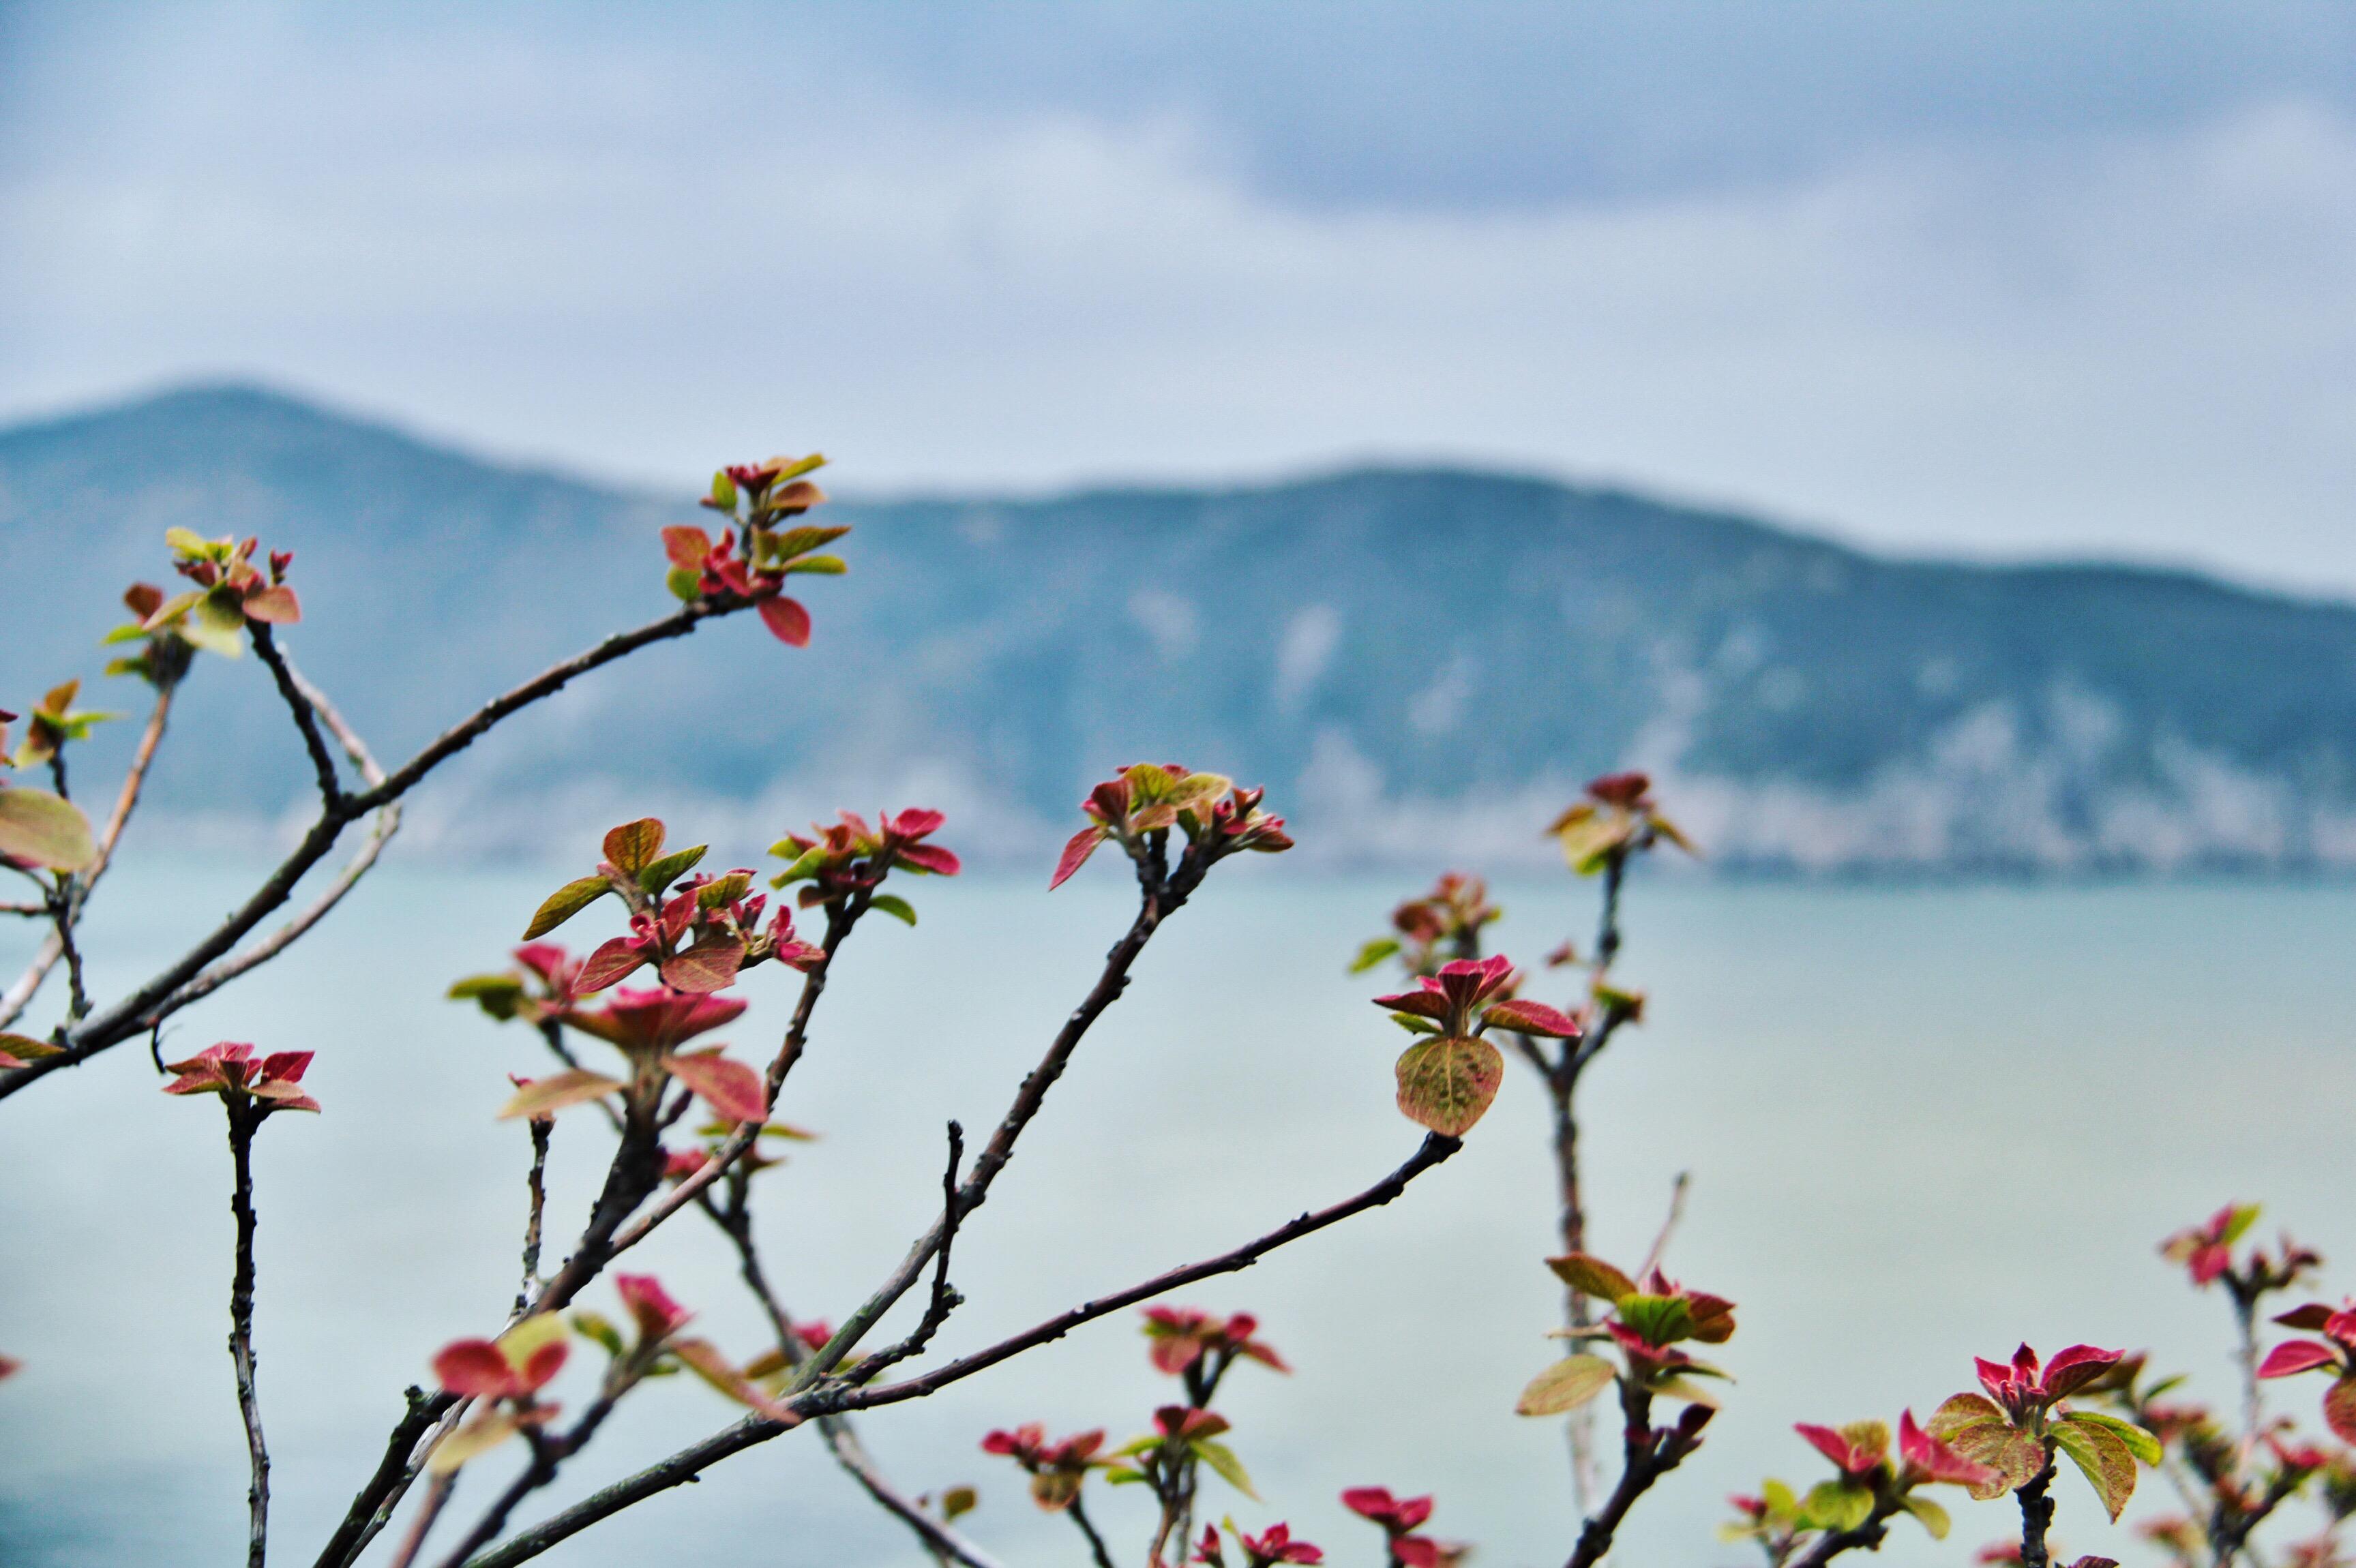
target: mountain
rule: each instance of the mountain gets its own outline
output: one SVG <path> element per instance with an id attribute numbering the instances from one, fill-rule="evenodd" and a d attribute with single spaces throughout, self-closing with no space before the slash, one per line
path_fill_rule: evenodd
<path id="1" fill-rule="evenodd" d="M 419 803 L 417 836 L 462 852 L 529 846 L 651 802 L 711 813 L 760 837 L 832 804 L 942 804 L 983 853 L 1037 853 L 1090 781 L 1137 757 L 1182 760 L 1266 784 L 1317 856 L 1432 862 L 1457 854 L 1509 861 L 1543 853 L 1535 832 L 1590 773 L 1643 765 L 1719 864 L 1936 870 L 2313 869 L 2356 865 L 2356 608 L 2254 592 L 2187 573 L 2105 565 L 1999 567 L 1885 560 L 1751 519 L 1535 478 L 1461 471 L 1365 469 L 1260 486 L 1095 490 L 1056 497 L 842 501 L 850 577 L 803 580 L 819 631 L 807 652 L 783 648 L 746 617 L 596 675 L 479 748 Z M 56 677 L 95 674 L 114 595 L 133 579 L 164 580 L 163 528 L 251 534 L 293 550 L 307 617 L 286 645 L 388 757 L 530 670 L 666 609 L 658 527 L 697 516 L 691 505 L 479 460 L 257 389 L 213 386 L 0 432 L 0 552 L 11 590 L 0 699 L 19 708 Z M 190 689 L 155 789 L 174 822 L 264 817 L 299 807 L 305 769 L 252 659 L 206 667 Z"/>

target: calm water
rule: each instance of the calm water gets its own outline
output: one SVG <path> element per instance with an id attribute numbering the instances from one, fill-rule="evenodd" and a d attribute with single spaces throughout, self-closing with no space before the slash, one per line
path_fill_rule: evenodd
<path id="1" fill-rule="evenodd" d="M 1661 883 L 1636 890 L 1624 973 L 1654 992 L 1652 1021 L 1614 1046 L 1588 1088 L 1598 1250 L 1633 1262 L 1658 1223 L 1674 1171 L 1695 1173 L 1674 1270 L 1742 1304 L 1741 1330 L 1721 1358 L 1740 1381 L 1706 1449 L 1640 1510 L 1622 1563 L 1711 1565 L 1745 1557 L 1710 1539 L 1726 1491 L 1816 1469 L 1788 1423 L 1927 1410 L 2017 1339 L 2152 1345 L 2214 1395 L 2228 1389 L 2222 1306 L 2179 1286 L 2152 1253 L 2168 1229 L 2238 1196 L 2354 1265 L 2356 892 L 2346 889 L 1861 890 Z M 260 1150 L 262 1387 L 275 1454 L 283 1561 L 305 1563 L 435 1346 L 496 1324 L 513 1288 L 525 1136 L 490 1118 L 509 1071 L 541 1072 L 531 1039 L 437 999 L 451 976 L 494 965 L 553 876 L 391 869 L 307 952 L 183 1017 L 174 1051 L 227 1037 L 314 1050 L 325 1116 L 273 1122 Z M 1396 1035 L 1340 966 L 1400 889 L 1287 877 L 1279 866 L 1213 892 L 1168 929 L 958 1248 L 957 1279 L 971 1300 L 942 1339 L 952 1353 L 1355 1189 L 1402 1158 L 1417 1139 L 1388 1104 Z M 0 1107 L 0 1345 L 28 1364 L 0 1393 L 0 1562 L 223 1564 L 241 1552 L 242 1456 L 222 1339 L 228 1273 L 227 1159 L 214 1107 L 160 1096 L 143 1053 L 129 1047 Z M 1333 1500 L 1351 1483 L 1436 1491 L 1438 1533 L 1480 1541 L 1483 1564 L 1560 1562 L 1573 1532 L 1558 1432 L 1509 1413 L 1518 1385 L 1554 1355 L 1542 1097 L 1513 1076 L 1465 1153 L 1390 1208 L 1183 1298 L 1258 1312 L 1298 1373 L 1235 1375 L 1236 1444 L 1270 1504 L 1230 1499 L 1247 1524 L 1285 1516 L 1344 1563 L 1375 1561 L 1374 1534 Z M 763 1237 L 800 1313 L 838 1317 L 931 1214 L 944 1118 L 989 1125 L 1126 917 L 1111 877 L 1092 875 L 1055 896 L 1003 880 L 925 886 L 917 931 L 880 923 L 848 950 L 784 1114 L 828 1135 L 772 1177 Z M 1168 1387 L 1147 1370 L 1131 1324 L 1108 1320 L 1028 1360 L 866 1421 L 869 1442 L 910 1488 L 979 1482 L 973 1534 L 1016 1563 L 1078 1563 L 1076 1536 L 1033 1511 L 1012 1468 L 975 1451 L 983 1430 L 1024 1419 L 1136 1432 Z M 637 1564 L 679 1553 L 757 1563 L 855 1565 L 921 1561 L 802 1437 L 787 1436 L 550 1556 L 551 1563 Z M 96 936 L 102 992 L 147 965 L 238 887 L 216 866 L 123 874 Z M 576 1470 L 585 1488 L 728 1421 L 719 1397 L 685 1380 L 647 1389 Z M 640 1253 L 723 1343 L 749 1355 L 760 1335 L 709 1229 L 680 1222 Z M 1534 956 L 1590 917 L 1584 889 L 1509 887 L 1505 950 Z M 1954 1496 L 1958 1534 L 1940 1550 L 1901 1524 L 1885 1562 L 1959 1562 L 2011 1519 Z M 583 1113 L 557 1132 L 558 1212 L 576 1212 L 604 1136 Z M 2143 1555 L 2070 1480 L 2060 1531 L 2070 1552 Z M 783 1024 L 785 981 L 764 972 L 735 1038 L 748 1057 Z M 1124 1540 L 1141 1536 L 1146 1504 L 1122 1492 L 1098 1508 Z"/>

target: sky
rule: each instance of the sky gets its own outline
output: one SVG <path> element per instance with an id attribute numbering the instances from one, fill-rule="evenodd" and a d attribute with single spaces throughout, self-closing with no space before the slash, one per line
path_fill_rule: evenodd
<path id="1" fill-rule="evenodd" d="M 2356 597 L 2356 8 L 2344 4 L 1804 0 L 1584 4 L 1001 0 L 993 4 L 149 5 L 0 1 L 0 421 L 43 416 L 191 379 L 257 379 L 492 453 L 669 487 L 757 452 L 824 449 L 844 491 L 1049 489 L 1086 481 L 1242 481 L 1366 460 L 1472 462 L 1728 504 L 1895 552 L 2004 558 L 2104 555 L 2203 565 L 2251 581 Z"/>

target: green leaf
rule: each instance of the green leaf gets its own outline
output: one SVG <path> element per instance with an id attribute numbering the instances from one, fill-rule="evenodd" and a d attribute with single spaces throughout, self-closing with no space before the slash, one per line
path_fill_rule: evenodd
<path id="1" fill-rule="evenodd" d="M 1653 1345 L 1666 1345 L 1689 1337 L 1693 1324 L 1691 1311 L 1684 1298 L 1638 1293 L 1619 1299 L 1615 1304 L 1620 1321 Z"/>
<path id="2" fill-rule="evenodd" d="M 783 568 L 787 574 L 804 573 L 828 575 L 841 575 L 848 571 L 847 564 L 838 557 L 830 555 L 809 555 L 790 561 Z"/>
<path id="3" fill-rule="evenodd" d="M 1142 1472 L 1135 1468 L 1123 1466 L 1108 1466 L 1103 1472 L 1104 1478 L 1110 1486 L 1120 1486 L 1143 1483 L 1147 1478 Z"/>
<path id="4" fill-rule="evenodd" d="M 1924 1428 L 1928 1435 L 1947 1442 L 1965 1428 L 1988 1423 L 2005 1424 L 2004 1413 L 1987 1397 L 1979 1393 L 1963 1392 L 1951 1396 L 1937 1408 Z"/>
<path id="5" fill-rule="evenodd" d="M 737 505 L 738 496 L 737 489 L 731 476 L 723 469 L 714 473 L 709 496 L 714 507 L 720 510 L 733 512 Z"/>
<path id="6" fill-rule="evenodd" d="M 1401 944 L 1395 939 L 1384 937 L 1370 940 L 1364 944 L 1350 964 L 1348 972 L 1355 975 L 1372 969 L 1401 951 Z"/>
<path id="7" fill-rule="evenodd" d="M 691 603 L 701 596 L 701 574 L 683 567 L 672 567 L 667 571 L 665 578 L 666 587 L 677 599 Z"/>
<path id="8" fill-rule="evenodd" d="M 2072 1411 L 2060 1417 L 2061 1421 L 2099 1427 L 2118 1437 L 2139 1462 L 2156 1467 L 2161 1462 L 2162 1447 L 2156 1435 L 2143 1428 L 2115 1416 L 2098 1412 Z"/>
<path id="9" fill-rule="evenodd" d="M 2051 1430 L 2056 1445 L 2073 1461 L 2101 1499 L 2112 1520 L 2115 1522 L 2136 1488 L 2136 1469 L 2134 1456 L 2122 1438 L 2096 1425 L 2076 1423 L 2066 1416 L 2056 1422 Z"/>
<path id="10" fill-rule="evenodd" d="M 1612 1363 L 1600 1356 L 1583 1353 L 1563 1359 L 1534 1378 L 1524 1389 L 1515 1406 L 1516 1413 L 1529 1417 L 1563 1413 L 1589 1403 L 1617 1379 Z"/>
<path id="11" fill-rule="evenodd" d="M 569 882 L 555 891 L 539 907 L 523 934 L 524 941 L 533 940 L 560 926 L 598 898 L 614 891 L 610 883 L 603 876 L 590 876 Z"/>
<path id="12" fill-rule="evenodd" d="M 1590 1254 L 1575 1253 L 1547 1260 L 1547 1265 L 1567 1285 L 1584 1295 L 1614 1303 L 1624 1297 L 1638 1295 L 1638 1288 L 1634 1281 L 1615 1267 Z"/>
<path id="13" fill-rule="evenodd" d="M 70 872 L 80 869 L 96 859 L 97 848 L 87 819 L 75 805 L 49 792 L 26 787 L 0 788 L 0 851 L 20 861 L 48 869 Z"/>
<path id="14" fill-rule="evenodd" d="M 742 899 L 750 889 L 754 878 L 750 872 L 735 871 L 710 881 L 697 891 L 697 905 L 700 910 L 709 912 L 719 910 Z"/>
<path id="15" fill-rule="evenodd" d="M 63 1049 L 51 1043 L 15 1033 L 0 1033 L 0 1056 L 12 1056 L 21 1062 L 63 1054 Z"/>
<path id="16" fill-rule="evenodd" d="M 1904 1509 L 1920 1521 L 1934 1541 L 1944 1541 L 1952 1524 L 1949 1516 L 1943 1507 L 1932 1499 L 1910 1495 L 1901 1501 Z"/>
<path id="17" fill-rule="evenodd" d="M 768 551 L 771 560 L 787 560 L 803 555 L 848 533 L 851 528 L 843 526 L 802 525 L 776 531 L 769 535 Z"/>
<path id="18" fill-rule="evenodd" d="M 873 910 L 891 915 L 913 928 L 917 923 L 917 916 L 912 906 L 904 899 L 894 894 L 884 893 L 873 896 L 869 906 Z"/>
<path id="19" fill-rule="evenodd" d="M 573 1327 L 583 1335 L 598 1344 L 612 1356 L 618 1357 L 625 1352 L 625 1340 L 614 1324 L 601 1315 L 584 1308 L 570 1315 Z"/>
<path id="20" fill-rule="evenodd" d="M 2233 1205 L 2227 1224 L 2220 1238 L 2222 1243 L 2229 1247 L 2238 1241 L 2260 1217 L 2261 1206 L 2254 1204 Z"/>
<path id="21" fill-rule="evenodd" d="M 524 1083 L 497 1115 L 498 1119 L 536 1118 L 626 1088 L 619 1081 L 584 1070 L 573 1069 Z"/>
<path id="22" fill-rule="evenodd" d="M 466 977 L 453 984 L 445 995 L 448 1000 L 475 1000 L 485 1013 L 497 1020 L 507 1021 L 516 1018 L 523 993 L 523 985 L 514 975 L 490 974 Z"/>
<path id="23" fill-rule="evenodd" d="M 1461 1136 L 1482 1118 L 1497 1093 L 1503 1077 L 1503 1059 L 1497 1048 L 1483 1039 L 1444 1037 L 1419 1041 L 1404 1051 L 1397 1062 L 1397 1104 L 1403 1114 L 1415 1122 L 1446 1136 Z"/>
<path id="24" fill-rule="evenodd" d="M 948 1488 L 940 1495 L 940 1506 L 944 1520 L 950 1522 L 978 1507 L 978 1493 L 976 1488 L 969 1484 Z"/>
<path id="25" fill-rule="evenodd" d="M 791 840 L 783 840 L 772 846 L 768 853 L 779 857 L 793 856 L 791 863 L 773 880 L 773 885 L 780 887 L 816 876 L 828 861 L 828 852 L 822 845 L 815 845 L 806 850 L 798 850 Z"/>
<path id="26" fill-rule="evenodd" d="M 1393 1012 L 1388 1015 L 1391 1020 L 1411 1033 L 1439 1035 L 1442 1032 L 1440 1025 L 1436 1021 L 1418 1015 L 1402 1012 Z"/>
<path id="27" fill-rule="evenodd" d="M 659 818 L 644 817 L 612 828 L 605 836 L 602 845 L 605 859 L 613 867 L 626 874 L 635 875 L 649 866 L 659 853 L 666 837 L 666 827 Z"/>
<path id="28" fill-rule="evenodd" d="M 657 859 L 637 872 L 639 886 L 651 896 L 659 898 L 674 880 L 699 863 L 706 852 L 708 846 L 697 845 Z"/>
<path id="29" fill-rule="evenodd" d="M 1248 1474 L 1233 1452 L 1225 1445 L 1212 1439 L 1198 1439 L 1190 1445 L 1192 1451 L 1231 1486 L 1258 1501 L 1258 1497 Z"/>
<path id="30" fill-rule="evenodd" d="M 434 1448 L 426 1467 L 430 1475 L 448 1476 L 474 1457 L 505 1442 L 519 1430 L 512 1417 L 495 1407 L 481 1410 L 476 1416 L 446 1435 Z"/>
<path id="31" fill-rule="evenodd" d="M 1804 1499 L 1803 1517 L 1810 1525 L 1834 1531 L 1854 1529 L 1871 1515 L 1874 1496 L 1870 1488 L 1844 1479 L 1824 1481 L 1812 1488 Z"/>

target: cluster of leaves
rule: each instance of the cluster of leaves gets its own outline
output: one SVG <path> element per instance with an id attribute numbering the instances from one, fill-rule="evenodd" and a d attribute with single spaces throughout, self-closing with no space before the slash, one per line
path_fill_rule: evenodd
<path id="1" fill-rule="evenodd" d="M 1142 1326 L 1153 1371 L 1180 1381 L 1185 1401 L 1161 1405 L 1153 1412 L 1149 1431 L 1110 1450 L 1101 1427 L 1052 1441 L 1037 1423 L 989 1433 L 980 1445 L 985 1453 L 1013 1459 L 1030 1477 L 1031 1495 L 1041 1509 L 1070 1513 L 1102 1558 L 1101 1540 L 1086 1513 L 1082 1484 L 1092 1472 L 1115 1487 L 1142 1486 L 1160 1506 L 1148 1561 L 1159 1568 L 1171 1548 L 1183 1554 L 1191 1544 L 1196 1562 L 1224 1565 L 1219 1528 L 1206 1525 L 1198 1538 L 1192 1531 L 1199 1470 L 1207 1468 L 1246 1497 L 1258 1498 L 1240 1458 L 1221 1440 L 1230 1429 L 1228 1420 L 1211 1407 L 1229 1370 L 1246 1360 L 1282 1373 L 1291 1371 L 1281 1356 L 1258 1335 L 1258 1320 L 1248 1312 L 1221 1317 L 1191 1307 L 1157 1307 L 1144 1310 Z M 1280 1563 L 1318 1563 L 1323 1554 L 1280 1522 L 1252 1537 L 1229 1520 L 1225 1522 L 1245 1563 L 1254 1568 Z"/>
<path id="2" fill-rule="evenodd" d="M 1420 977 L 1414 990 L 1374 997 L 1401 1027 L 1420 1038 L 1401 1054 L 1396 1065 L 1398 1107 L 1408 1118 L 1444 1136 L 1460 1136 L 1481 1119 L 1495 1098 L 1503 1078 L 1503 1058 L 1495 1045 L 1483 1037 L 1492 1028 L 1547 1039 L 1578 1040 L 1585 1029 L 1581 1021 L 1546 1005 L 1513 997 L 1519 980 L 1509 959 L 1500 955 L 1487 959 L 1458 959 L 1443 964 L 1434 975 Z"/>
<path id="3" fill-rule="evenodd" d="M 1589 1254 L 1574 1253 L 1549 1259 L 1548 1265 L 1564 1283 L 1589 1298 L 1611 1304 L 1610 1317 L 1594 1327 L 1555 1331 L 1560 1337 L 1613 1346 L 1621 1359 L 1619 1364 L 1590 1350 L 1578 1351 L 1542 1371 L 1524 1391 L 1515 1407 L 1524 1415 L 1557 1415 L 1580 1407 L 1616 1383 L 1629 1395 L 1669 1397 L 1706 1411 L 1717 1409 L 1718 1396 L 1695 1379 L 1724 1380 L 1726 1372 L 1676 1348 L 1685 1340 L 1715 1345 L 1728 1341 L 1735 1330 L 1734 1304 L 1725 1298 L 1687 1289 L 1655 1269 L 1641 1284 L 1613 1265 Z"/>
<path id="4" fill-rule="evenodd" d="M 1392 933 L 1368 940 L 1349 965 L 1351 974 L 1364 973 L 1394 957 L 1410 976 L 1431 976 L 1448 960 L 1479 958 L 1482 929 L 1503 916 L 1504 911 L 1490 901 L 1484 880 L 1451 870 L 1441 875 L 1428 893 L 1398 905 L 1391 917 Z"/>
<path id="5" fill-rule="evenodd" d="M 1041 1423 L 991 1432 L 981 1443 L 984 1453 L 1012 1459 L 1030 1478 L 1031 1496 L 1042 1509 L 1073 1516 L 1100 1563 L 1108 1561 L 1104 1541 L 1087 1514 L 1082 1487 L 1094 1473 L 1114 1487 L 1143 1487 L 1160 1506 L 1146 1562 L 1161 1568 L 1171 1550 L 1206 1568 L 1259 1568 L 1324 1562 L 1323 1549 L 1300 1537 L 1281 1520 L 1252 1534 L 1229 1517 L 1193 1531 L 1197 1470 L 1206 1467 L 1247 1497 L 1258 1499 L 1250 1477 L 1224 1439 L 1230 1425 L 1211 1405 L 1228 1371 L 1246 1360 L 1283 1373 L 1292 1369 L 1259 1334 L 1258 1320 L 1249 1313 L 1218 1315 L 1190 1307 L 1156 1307 L 1144 1310 L 1142 1327 L 1154 1371 L 1181 1381 L 1186 1401 L 1156 1408 L 1148 1431 L 1124 1445 L 1108 1449 L 1104 1428 L 1051 1439 Z M 1382 1528 L 1389 1563 L 1408 1568 L 1451 1568 L 1469 1549 L 1436 1540 L 1420 1531 L 1433 1509 L 1430 1497 L 1400 1499 L 1380 1487 L 1358 1487 L 1340 1494 L 1347 1509 Z"/>
<path id="6" fill-rule="evenodd" d="M 757 464 L 728 466 L 717 472 L 702 505 L 728 519 L 716 539 L 702 528 L 679 524 L 663 529 L 663 543 L 671 564 L 666 581 L 675 596 L 687 603 L 750 603 L 772 634 L 793 647 L 806 646 L 812 626 L 807 608 L 781 592 L 787 578 L 797 574 L 841 575 L 848 568 L 839 557 L 815 552 L 851 531 L 847 527 L 781 526 L 828 499 L 819 486 L 803 477 L 824 464 L 824 457 L 813 454 L 798 459 L 776 456 Z"/>
<path id="7" fill-rule="evenodd" d="M 574 1029 L 619 1049 L 629 1066 L 626 1079 L 577 1067 L 520 1083 L 500 1115 L 530 1118 L 618 1093 L 628 1115 L 653 1116 L 670 1081 L 684 1084 L 726 1123 L 766 1123 L 767 1093 L 760 1074 L 713 1043 L 685 1051 L 685 1043 L 731 1022 L 745 1009 L 744 1001 L 721 996 L 748 969 L 771 961 L 806 972 L 822 963 L 826 951 L 798 935 L 791 907 L 751 891 L 756 872 L 740 868 L 718 876 L 692 873 L 707 851 L 702 844 L 666 853 L 667 828 L 659 819 L 643 818 L 608 831 L 595 872 L 567 883 L 544 901 L 527 927 L 516 970 L 465 977 L 451 987 L 452 997 L 474 1000 L 491 1018 Z M 873 891 L 894 867 L 948 876 L 959 868 L 954 854 L 915 840 L 940 825 L 939 813 L 912 810 L 884 820 L 920 828 L 914 836 L 870 835 L 846 848 L 839 884 L 813 880 L 830 904 L 859 897 L 869 908 L 886 897 Z M 609 895 L 622 902 L 630 927 L 576 962 L 561 945 L 534 942 Z M 601 1008 L 583 1002 L 650 966 L 659 982 L 650 988 L 617 989 Z M 804 866 L 818 852 L 811 848 L 795 861 L 804 876 L 827 877 Z"/>
<path id="8" fill-rule="evenodd" d="M 1853 1422 L 1837 1428 L 1800 1423 L 1794 1429 L 1834 1465 L 1837 1474 L 1801 1495 L 1782 1480 L 1768 1478 L 1757 1495 L 1730 1498 L 1738 1518 L 1720 1529 L 1720 1540 L 1758 1541 L 1771 1563 L 1783 1564 L 1844 1533 L 1865 1531 L 1901 1511 L 1915 1519 L 1936 1540 L 1944 1540 L 1952 1525 L 1944 1508 L 1918 1490 L 1931 1485 L 1983 1486 L 1994 1478 L 1994 1472 L 1932 1436 L 1916 1424 L 1911 1411 L 1901 1412 L 1893 1461 L 1890 1426 L 1878 1420 Z"/>
<path id="9" fill-rule="evenodd" d="M 1624 862 L 1630 855 L 1650 849 L 1664 840 L 1692 855 L 1699 853 L 1682 831 L 1660 812 L 1652 794 L 1649 774 L 1633 771 L 1601 776 L 1586 785 L 1585 798 L 1568 808 L 1548 828 L 1548 834 L 1558 840 L 1570 867 L 1580 875 L 1595 875 Z"/>
<path id="10" fill-rule="evenodd" d="M 1195 852 L 1208 860 L 1242 851 L 1278 853 L 1294 847 L 1281 819 L 1262 810 L 1263 790 L 1239 788 L 1226 775 L 1192 771 L 1178 763 L 1136 763 L 1095 787 L 1080 805 L 1090 823 L 1066 842 L 1051 878 L 1050 888 L 1060 886 L 1083 866 L 1101 844 L 1112 841 L 1133 859 L 1160 855 L 1172 827 L 1177 827 Z"/>

